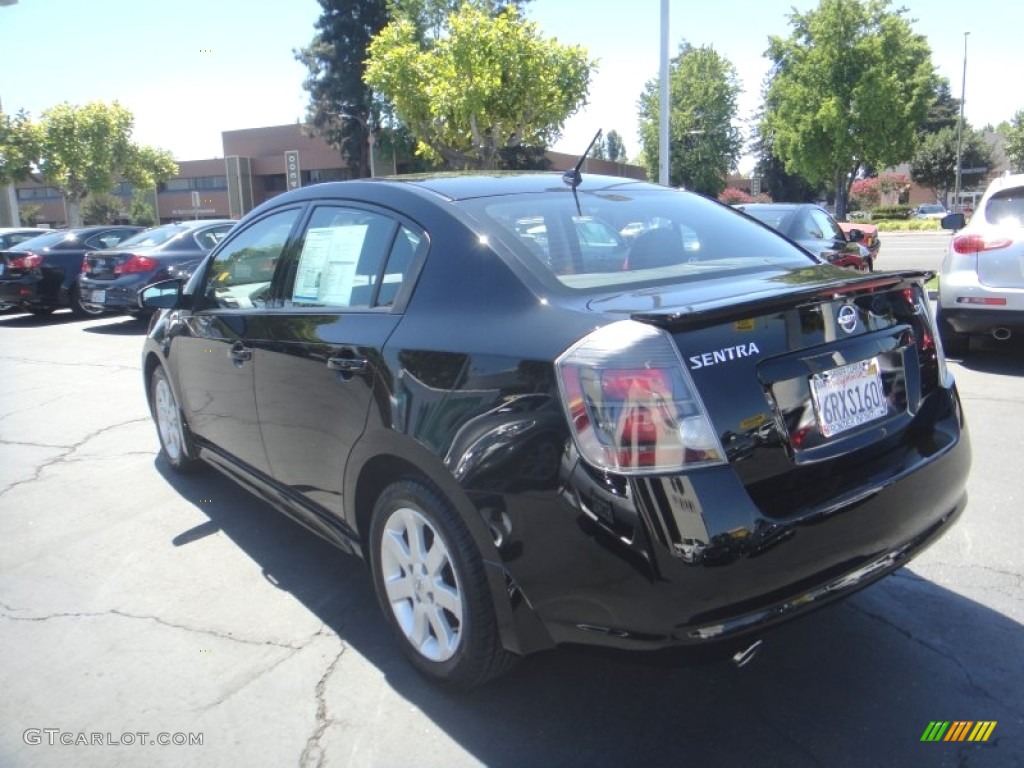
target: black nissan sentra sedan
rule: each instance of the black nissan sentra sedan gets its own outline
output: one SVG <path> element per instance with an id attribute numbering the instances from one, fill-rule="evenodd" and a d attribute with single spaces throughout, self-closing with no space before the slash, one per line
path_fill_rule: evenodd
<path id="1" fill-rule="evenodd" d="M 901 566 L 947 530 L 963 509 L 971 453 L 958 395 L 938 341 L 919 272 L 856 273 L 824 263 L 753 220 L 707 198 L 642 182 L 571 174 L 465 175 L 325 183 L 281 195 L 246 215 L 189 280 L 157 282 L 142 294 L 146 307 L 160 308 L 142 352 L 145 386 L 166 460 L 182 472 L 204 461 L 368 564 L 384 614 L 413 664 L 434 681 L 465 688 L 487 681 L 522 655 L 566 642 L 629 649 L 706 646 L 746 659 L 769 626 L 851 593 Z M 626 249 L 597 248 L 583 240 L 588 228 L 617 233 L 634 221 L 644 225 Z"/>

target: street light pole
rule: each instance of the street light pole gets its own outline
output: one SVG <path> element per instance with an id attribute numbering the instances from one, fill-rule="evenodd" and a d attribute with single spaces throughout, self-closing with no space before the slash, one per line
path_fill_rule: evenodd
<path id="1" fill-rule="evenodd" d="M 963 66 L 961 98 L 959 108 L 959 114 L 957 136 L 956 169 L 953 208 L 954 212 L 959 212 L 962 208 L 960 201 L 962 177 L 962 155 L 964 111 L 966 78 L 967 54 L 967 38 L 971 32 L 964 31 L 964 47 Z"/>
<path id="2" fill-rule="evenodd" d="M 669 186 L 669 170 L 670 166 L 669 149 L 669 114 L 670 110 L 669 67 L 669 0 L 661 0 L 660 70 L 659 145 L 659 183 L 664 186 Z"/>

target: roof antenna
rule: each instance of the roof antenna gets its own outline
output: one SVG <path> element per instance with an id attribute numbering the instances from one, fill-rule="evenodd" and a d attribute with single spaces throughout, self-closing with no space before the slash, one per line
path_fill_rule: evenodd
<path id="1" fill-rule="evenodd" d="M 577 207 L 578 215 L 582 217 L 582 212 L 580 203 L 576 191 L 577 188 L 582 181 L 582 176 L 580 172 L 581 167 L 595 143 L 602 136 L 602 129 L 599 129 L 596 133 L 585 151 L 580 157 L 573 169 L 565 171 L 562 176 L 562 180 L 572 188 Z"/>
<path id="2" fill-rule="evenodd" d="M 563 182 L 570 185 L 574 190 L 582 181 L 582 176 L 580 172 L 581 167 L 595 143 L 602 136 L 602 130 L 599 129 L 588 146 L 586 150 L 580 157 L 573 169 L 564 172 L 562 176 Z"/>

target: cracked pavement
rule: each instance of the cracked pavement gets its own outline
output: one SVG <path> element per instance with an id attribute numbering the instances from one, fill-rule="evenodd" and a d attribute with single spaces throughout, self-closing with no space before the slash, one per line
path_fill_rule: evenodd
<path id="1" fill-rule="evenodd" d="M 674 657 L 626 656 L 566 649 L 526 659 L 508 677 L 472 694 L 452 695 L 426 684 L 407 664 L 381 618 L 366 570 L 359 560 L 343 555 L 212 471 L 178 478 L 156 459 L 158 442 L 147 412 L 138 368 L 142 334 L 130 321 L 112 317 L 73 323 L 0 314 L 0 639 L 0 766 L 382 766 L 662 765 L 823 766 L 1024 766 L 1024 628 L 1024 533 L 1018 447 L 1024 420 L 1024 355 L 981 356 L 955 368 L 971 428 L 975 459 L 968 510 L 952 532 L 905 569 L 855 597 L 769 634 L 760 657 L 742 672 L 727 665 L 687 667 Z M 202 733 L 202 746 L 26 744 L 22 734 L 29 728 L 56 728 L 68 734 Z M 929 720 L 998 720 L 989 743 L 920 744 Z"/>

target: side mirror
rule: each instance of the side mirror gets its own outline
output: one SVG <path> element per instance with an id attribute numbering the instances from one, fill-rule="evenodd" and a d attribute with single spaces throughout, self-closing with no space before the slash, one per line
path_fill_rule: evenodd
<path id="1" fill-rule="evenodd" d="M 942 218 L 940 224 L 942 229 L 953 230 L 957 230 L 962 229 L 965 225 L 965 217 L 963 213 L 954 213 L 946 215 Z"/>
<path id="2" fill-rule="evenodd" d="M 182 292 L 183 284 L 181 279 L 171 279 L 157 282 L 143 288 L 139 293 L 138 305 L 144 309 L 176 309 L 182 307 Z"/>

